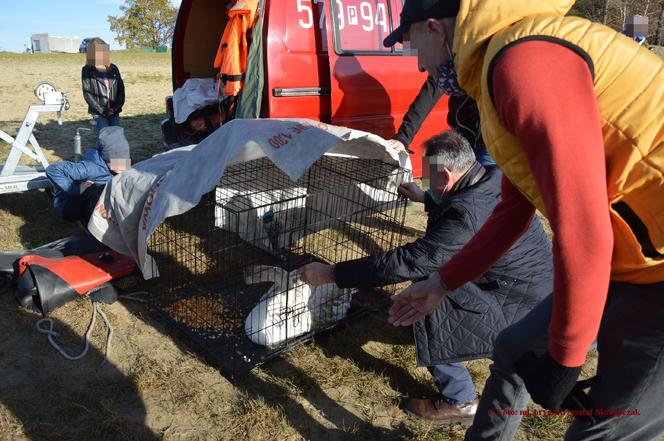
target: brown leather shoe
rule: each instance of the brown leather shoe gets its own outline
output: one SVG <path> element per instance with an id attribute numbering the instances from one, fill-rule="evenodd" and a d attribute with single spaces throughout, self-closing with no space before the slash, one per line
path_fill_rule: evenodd
<path id="1" fill-rule="evenodd" d="M 471 425 L 477 409 L 479 399 L 476 399 L 464 405 L 452 405 L 440 399 L 411 399 L 407 402 L 404 410 L 408 415 L 426 420 L 433 424 L 439 425 L 459 423 L 465 425 Z"/>

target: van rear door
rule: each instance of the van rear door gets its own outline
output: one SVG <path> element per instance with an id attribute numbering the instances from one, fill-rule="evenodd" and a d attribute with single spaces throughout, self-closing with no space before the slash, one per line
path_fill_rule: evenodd
<path id="1" fill-rule="evenodd" d="M 324 5 L 323 0 L 274 0 L 264 2 L 266 6 L 264 28 L 266 49 L 265 53 L 266 111 L 261 116 L 276 118 L 308 118 L 330 122 L 330 109 L 329 70 L 327 48 L 325 39 L 324 24 L 321 20 Z"/>

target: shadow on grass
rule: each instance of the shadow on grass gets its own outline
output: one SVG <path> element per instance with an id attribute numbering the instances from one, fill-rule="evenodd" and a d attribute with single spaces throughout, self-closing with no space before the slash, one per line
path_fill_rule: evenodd
<path id="1" fill-rule="evenodd" d="M 124 375 L 118 368 L 108 363 L 96 370 L 104 355 L 91 346 L 86 357 L 79 361 L 67 361 L 48 345 L 46 335 L 38 334 L 34 326 L 39 316 L 17 309 L 10 292 L 0 297 L 0 312 L 3 318 L 0 327 L 3 337 L 0 343 L 0 364 L 3 374 L 0 378 L 0 407 L 9 412 L 21 423 L 21 428 L 28 439 L 36 441 L 65 440 L 155 440 L 160 439 L 145 426 L 146 411 L 134 380 Z M 59 334 L 57 339 L 67 351 L 74 353 L 80 352 L 84 342 L 69 326 L 55 318 L 53 327 Z M 0 433 L 0 437 L 7 436 L 6 425 Z M 10 436 L 4 439 L 14 439 Z"/>
<path id="2" fill-rule="evenodd" d="M 33 132 L 36 139 L 48 157 L 69 160 L 74 160 L 74 138 L 78 128 L 89 129 L 91 131 L 80 131 L 82 150 L 94 147 L 96 143 L 95 125 L 90 124 L 91 117 L 73 121 L 64 121 L 62 125 L 58 124 L 56 120 L 49 120 L 42 117 L 35 125 Z M 160 113 L 126 117 L 121 114 L 121 125 L 125 131 L 125 135 L 131 147 L 132 160 L 136 163 L 164 150 L 163 149 L 160 121 L 166 116 Z M 0 121 L 0 127 L 4 127 L 9 136 L 15 137 L 21 121 Z M 6 153 L 0 155 L 0 164 L 5 161 Z M 6 143 L 0 152 L 7 152 L 8 148 Z M 45 114 L 51 118 L 52 114 Z"/>
<path id="3" fill-rule="evenodd" d="M 21 248 L 30 249 L 61 238 L 72 235 L 80 231 L 76 224 L 63 221 L 56 216 L 52 207 L 52 199 L 48 190 L 35 190 L 24 193 L 4 194 L 0 195 L 0 215 L 2 219 L 2 237 L 0 237 L 0 251 L 9 251 L 15 248 Z"/>
<path id="4" fill-rule="evenodd" d="M 298 367 L 286 360 L 280 359 L 271 362 L 263 366 L 263 370 L 276 378 L 285 379 L 291 379 L 305 392 L 303 397 L 318 415 L 336 427 L 329 428 L 312 416 L 312 410 L 306 408 L 299 402 L 289 395 L 288 389 L 272 382 L 267 381 L 252 373 L 240 379 L 236 385 L 245 395 L 255 400 L 263 400 L 271 406 L 282 409 L 290 425 L 305 439 L 325 440 L 364 439 L 378 440 L 383 439 L 395 439 L 407 434 L 403 429 L 389 430 L 373 426 L 370 422 L 364 421 L 349 411 L 323 391 L 316 379 L 307 374 L 302 368 Z"/>
<path id="5" fill-rule="evenodd" d="M 414 341 L 411 328 L 397 328 L 387 324 L 387 313 L 382 310 L 367 315 L 359 320 L 348 325 L 341 336 L 326 335 L 317 341 L 325 354 L 329 358 L 337 356 L 354 362 L 360 369 L 385 377 L 391 389 L 406 395 L 415 395 L 422 396 L 431 395 L 432 391 L 429 387 L 419 382 L 405 369 L 386 360 L 378 358 L 364 350 L 363 347 L 366 343 L 373 342 L 391 345 L 414 345 Z M 412 364 L 415 365 L 416 361 L 413 357 Z"/>
<path id="6" fill-rule="evenodd" d="M 290 359 L 278 358 L 263 365 L 261 369 L 277 381 L 270 381 L 253 372 L 239 379 L 236 385 L 244 394 L 254 400 L 261 400 L 273 407 L 282 409 L 288 422 L 305 439 L 337 440 L 350 439 L 369 439 L 373 440 L 402 439 L 414 436 L 411 430 L 402 423 L 393 429 L 378 427 L 349 411 L 340 403 L 328 395 L 319 384 L 330 381 L 314 377 L 314 372 L 321 374 L 325 370 L 312 367 L 308 369 L 305 362 L 298 367 Z M 350 361 L 363 372 L 369 372 L 386 379 L 392 389 L 404 394 L 432 394 L 430 388 L 416 381 L 405 369 L 367 353 L 362 347 L 363 343 L 372 342 L 400 345 L 412 344 L 412 338 L 408 332 L 402 329 L 386 329 L 391 327 L 384 322 L 384 313 L 380 312 L 367 315 L 359 321 L 355 322 L 317 338 L 317 344 L 325 358 L 321 358 L 320 362 L 330 363 L 329 359 L 337 357 Z M 292 386 L 308 405 L 307 410 L 300 401 L 293 398 L 294 393 L 283 382 Z M 336 427 L 331 429 L 322 423 L 321 418 Z M 344 383 L 352 382 L 352 377 L 342 379 Z M 372 391 L 361 391 L 370 395 Z M 320 415 L 319 419 L 311 415 Z"/>

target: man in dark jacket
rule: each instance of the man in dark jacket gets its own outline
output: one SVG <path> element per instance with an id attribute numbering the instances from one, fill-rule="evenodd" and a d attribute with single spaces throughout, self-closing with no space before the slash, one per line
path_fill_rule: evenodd
<path id="1" fill-rule="evenodd" d="M 53 182 L 55 190 L 53 203 L 56 214 L 65 220 L 74 222 L 79 221 L 86 225 L 91 215 L 105 185 L 116 174 L 131 167 L 130 148 L 121 127 L 113 126 L 104 128 L 100 131 L 98 145 L 94 148 L 86 150 L 80 162 L 63 161 L 47 166 L 46 175 Z"/>
<path id="2" fill-rule="evenodd" d="M 428 366 L 443 396 L 436 399 L 410 399 L 406 405 L 406 412 L 436 423 L 471 423 L 477 407 L 476 392 L 470 376 L 460 361 L 491 357 L 494 340 L 500 331 L 521 318 L 550 293 L 552 286 L 552 269 L 550 244 L 536 216 L 522 239 L 480 279 L 463 287 L 450 296 L 429 316 L 414 325 L 418 364 Z M 412 201 L 423 202 L 428 215 L 426 232 L 423 238 L 390 251 L 355 260 L 339 263 L 333 266 L 317 263 L 307 265 L 300 269 L 301 279 L 312 285 L 334 283 L 343 288 L 369 288 L 426 277 L 442 263 L 447 261 L 480 229 L 500 199 L 501 171 L 494 167 L 486 168 L 478 163 L 468 141 L 458 133 L 446 132 L 427 141 L 423 168 L 429 171 L 430 187 L 425 193 L 414 183 L 401 185 L 399 192 Z"/>
<path id="3" fill-rule="evenodd" d="M 483 166 L 495 166 L 495 162 L 488 153 L 481 134 L 479 112 L 476 102 L 466 94 L 462 94 L 449 96 L 447 121 L 448 125 L 461 134 L 469 141 L 477 159 Z M 390 145 L 397 150 L 404 149 L 411 144 L 424 121 L 440 99 L 446 93 L 437 87 L 435 78 L 429 75 L 417 96 L 406 113 L 395 137 L 389 141 Z"/>

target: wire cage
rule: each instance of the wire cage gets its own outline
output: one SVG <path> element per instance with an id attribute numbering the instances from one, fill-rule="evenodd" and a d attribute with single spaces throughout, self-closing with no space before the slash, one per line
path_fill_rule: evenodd
<path id="1" fill-rule="evenodd" d="M 151 303 L 154 313 L 191 346 L 217 367 L 228 379 L 234 379 L 283 351 L 387 300 L 390 287 L 371 293 L 338 288 L 333 284 L 311 287 L 300 280 L 296 269 L 309 262 L 334 263 L 359 258 L 395 247 L 403 243 L 406 203 L 397 195 L 397 186 L 411 179 L 410 171 L 378 160 L 350 158 L 326 155 L 317 161 L 298 182 L 293 182 L 266 157 L 228 167 L 216 188 L 204 196 L 196 207 L 184 214 L 167 219 L 151 236 L 148 247 L 161 275 L 151 289 Z"/>

